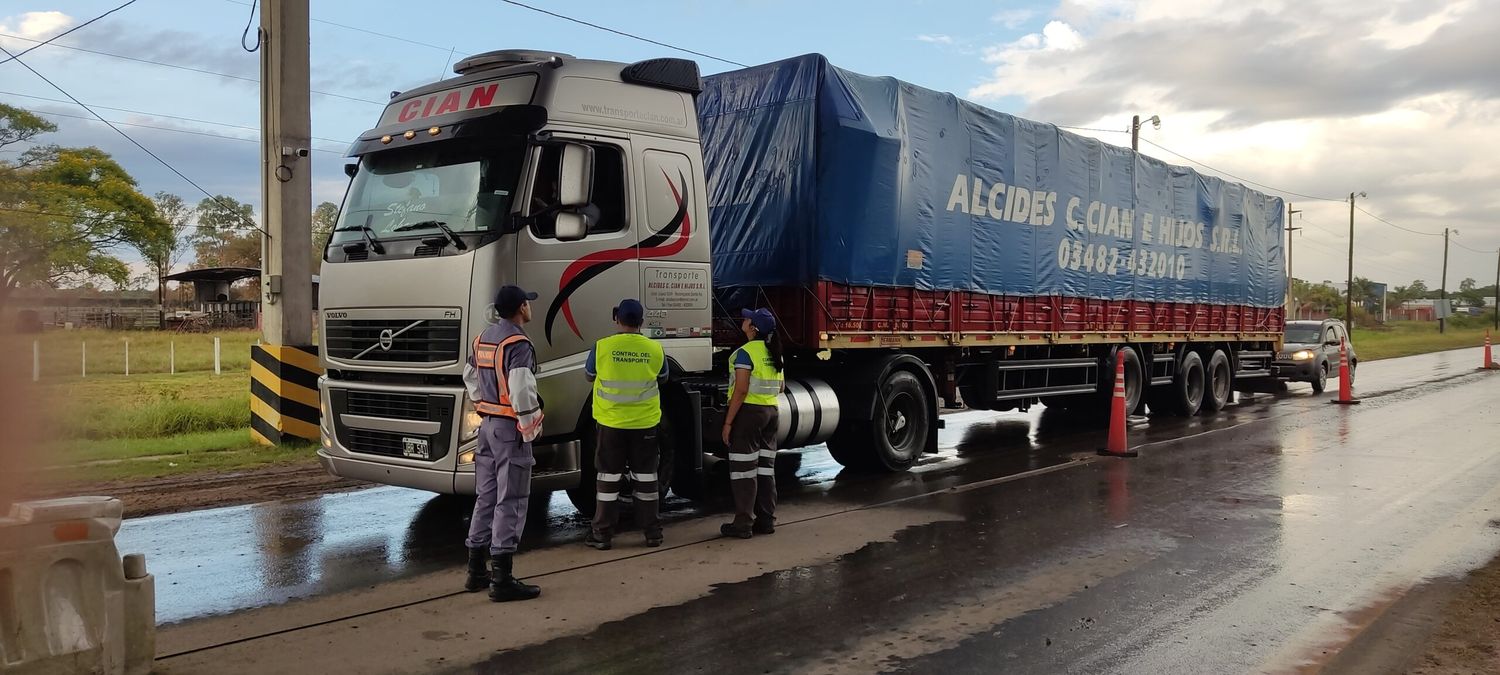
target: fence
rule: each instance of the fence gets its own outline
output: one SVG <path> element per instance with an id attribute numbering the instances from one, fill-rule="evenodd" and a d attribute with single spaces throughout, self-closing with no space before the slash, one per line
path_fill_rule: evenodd
<path id="1" fill-rule="evenodd" d="M 42 336 L 8 336 L 12 351 L 21 359 L 28 349 L 31 356 L 31 378 L 35 381 L 112 376 L 166 375 L 211 372 L 216 375 L 248 371 L 250 362 L 250 346 L 258 341 L 259 333 L 252 331 L 229 331 L 219 334 L 178 334 L 166 332 L 125 332 L 82 331 L 49 333 Z M 30 344 L 14 344 L 23 340 Z"/>

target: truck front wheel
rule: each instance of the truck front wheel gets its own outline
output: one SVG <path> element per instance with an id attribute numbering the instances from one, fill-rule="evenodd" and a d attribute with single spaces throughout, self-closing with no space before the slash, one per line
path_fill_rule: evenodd
<path id="1" fill-rule="evenodd" d="M 841 464 L 852 469 L 897 472 L 908 470 L 921 454 L 930 430 L 929 412 L 932 408 L 926 391 L 917 376 L 907 371 L 893 371 L 881 382 L 875 404 L 874 419 L 870 421 L 848 419 L 828 442 L 830 453 Z"/>
<path id="2" fill-rule="evenodd" d="M 580 420 L 579 429 L 579 458 L 580 478 L 578 486 L 566 491 L 570 501 L 581 515 L 592 519 L 596 506 L 596 477 L 595 454 L 597 442 L 597 428 L 591 416 Z"/>

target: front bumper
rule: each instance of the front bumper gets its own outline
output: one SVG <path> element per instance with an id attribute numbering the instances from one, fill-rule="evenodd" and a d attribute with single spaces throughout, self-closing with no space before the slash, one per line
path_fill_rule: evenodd
<path id="1" fill-rule="evenodd" d="M 1294 381 L 1310 382 L 1316 379 L 1318 368 L 1318 362 L 1313 359 L 1304 361 L 1276 360 L 1272 366 L 1272 375 L 1279 378 Z"/>

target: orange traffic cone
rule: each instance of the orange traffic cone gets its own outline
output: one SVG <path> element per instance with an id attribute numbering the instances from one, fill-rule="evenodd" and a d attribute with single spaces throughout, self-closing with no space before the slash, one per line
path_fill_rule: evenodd
<path id="1" fill-rule="evenodd" d="M 1126 441 L 1126 416 L 1125 367 L 1123 354 L 1117 351 L 1115 372 L 1107 446 L 1097 451 L 1099 455 L 1118 457 L 1137 457 L 1139 453 L 1128 449 Z"/>
<path id="2" fill-rule="evenodd" d="M 1497 364 L 1492 358 L 1491 338 L 1489 330 L 1486 330 L 1483 352 L 1483 364 L 1479 370 L 1495 369 L 1500 368 L 1500 364 Z"/>
<path id="3" fill-rule="evenodd" d="M 1347 345 L 1346 341 L 1341 339 L 1340 344 L 1340 371 L 1339 398 L 1328 401 L 1334 404 L 1351 405 L 1360 403 L 1359 399 L 1354 399 L 1352 395 L 1352 379 L 1349 365 Z"/>

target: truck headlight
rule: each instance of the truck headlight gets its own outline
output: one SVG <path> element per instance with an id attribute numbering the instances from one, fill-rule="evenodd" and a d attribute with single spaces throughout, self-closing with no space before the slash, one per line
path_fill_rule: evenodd
<path id="1" fill-rule="evenodd" d="M 1313 352 L 1309 350 L 1298 350 L 1291 355 L 1292 360 L 1297 361 L 1303 361 L 1312 359 L 1315 356 Z"/>
<path id="2" fill-rule="evenodd" d="M 477 438 L 481 425 L 482 419 L 475 409 L 474 404 L 465 393 L 463 400 L 459 441 L 461 445 Z"/>

